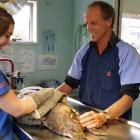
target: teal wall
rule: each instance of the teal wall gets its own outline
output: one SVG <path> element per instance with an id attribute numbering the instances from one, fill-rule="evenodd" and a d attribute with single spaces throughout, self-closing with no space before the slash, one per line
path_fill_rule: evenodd
<path id="1" fill-rule="evenodd" d="M 25 86 L 29 86 L 34 85 L 40 81 L 46 79 L 58 79 L 59 81 L 63 81 L 64 77 L 66 74 L 70 64 L 72 60 L 71 61 L 72 55 L 72 48 L 73 20 L 73 1 L 71 0 L 54 0 L 53 4 L 49 5 L 46 5 L 42 0 L 38 0 L 38 20 L 37 18 L 38 26 L 38 42 L 39 43 L 35 44 L 13 45 L 14 49 L 15 65 L 16 66 L 15 70 L 20 70 L 19 59 L 19 51 L 21 48 L 32 49 L 35 51 L 35 72 L 31 73 L 25 74 Z M 44 31 L 45 30 L 52 30 L 56 35 L 56 42 L 55 40 L 56 53 L 58 56 L 58 65 L 56 70 L 48 70 L 40 71 L 39 68 L 38 57 L 40 54 L 44 54 L 42 51 L 42 31 Z M 25 25 L 20 25 L 23 26 Z M 48 54 L 50 53 L 45 53 Z"/>

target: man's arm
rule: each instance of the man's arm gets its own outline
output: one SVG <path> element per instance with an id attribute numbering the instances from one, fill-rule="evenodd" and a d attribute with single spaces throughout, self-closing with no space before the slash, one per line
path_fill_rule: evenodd
<path id="1" fill-rule="evenodd" d="M 121 98 L 109 107 L 107 109 L 103 110 L 108 113 L 110 117 L 110 119 L 113 119 L 118 117 L 125 113 L 132 105 L 133 103 L 133 98 L 131 96 L 127 95 L 123 95 Z M 92 111 L 88 112 L 87 112 L 79 117 L 82 119 L 80 121 L 83 127 L 91 128 L 93 127 L 97 127 L 97 128 L 102 126 L 102 125 L 108 121 L 104 112 L 96 113 Z"/>
<path id="2" fill-rule="evenodd" d="M 130 107 L 131 109 L 131 107 L 133 104 L 133 98 L 130 96 L 126 94 L 122 96 L 118 101 L 113 104 L 108 108 L 105 110 L 105 111 L 109 113 L 110 117 L 110 119 L 113 119 L 120 116 L 126 112 Z"/>
<path id="3" fill-rule="evenodd" d="M 116 117 L 118 117 L 120 116 L 124 113 L 132 106 L 133 102 L 133 101 L 137 99 L 139 95 L 140 89 L 139 90 L 140 85 L 138 82 L 137 84 L 133 84 L 123 85 L 121 88 L 120 92 L 123 96 L 116 102 L 111 106 L 105 110 L 105 111 L 109 113 L 111 118 L 112 119 Z"/>
<path id="4" fill-rule="evenodd" d="M 139 86 L 140 88 L 140 84 L 138 82 L 137 84 L 133 84 L 123 85 L 121 88 L 120 92 L 122 95 L 122 97 L 106 109 L 104 110 L 105 112 L 96 113 L 92 111 L 86 113 L 81 116 L 81 123 L 83 126 L 84 127 L 90 127 L 88 128 L 97 127 L 101 127 L 106 121 L 107 123 L 107 118 L 109 115 L 109 119 L 113 119 L 119 117 L 125 113 L 128 109 L 132 107 L 133 103 L 133 101 L 137 99 L 139 95 L 140 91 Z M 106 117 L 106 113 L 107 111 L 107 115 Z"/>
<path id="5" fill-rule="evenodd" d="M 72 90 L 72 89 L 68 84 L 64 83 L 62 84 L 58 87 L 55 89 L 61 92 L 66 93 L 67 96 Z"/>
<path id="6" fill-rule="evenodd" d="M 77 88 L 80 83 L 80 80 L 74 78 L 70 76 L 66 76 L 63 84 L 56 88 L 58 91 L 63 92 L 67 94 L 69 94 L 73 89 Z"/>

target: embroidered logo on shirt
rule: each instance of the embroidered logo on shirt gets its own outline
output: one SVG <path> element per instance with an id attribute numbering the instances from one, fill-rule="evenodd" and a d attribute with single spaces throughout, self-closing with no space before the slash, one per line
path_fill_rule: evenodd
<path id="1" fill-rule="evenodd" d="M 106 76 L 108 77 L 112 77 L 112 71 L 110 69 L 108 72 L 107 70 Z"/>

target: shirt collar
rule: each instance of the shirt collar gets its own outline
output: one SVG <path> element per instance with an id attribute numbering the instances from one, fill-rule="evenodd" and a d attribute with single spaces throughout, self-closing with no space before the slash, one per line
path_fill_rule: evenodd
<path id="1" fill-rule="evenodd" d="M 116 36 L 114 32 L 112 30 L 112 34 L 110 39 L 108 43 L 108 46 L 112 46 L 112 47 L 116 46 L 117 42 L 121 40 Z M 97 46 L 96 42 L 90 41 L 89 44 L 89 46 L 93 48 L 93 46 L 96 47 L 97 47 Z"/>
<path id="2" fill-rule="evenodd" d="M 112 30 L 112 34 L 110 39 L 108 43 L 108 44 L 112 46 L 112 47 L 115 46 L 120 39 L 116 36 L 114 32 Z"/>

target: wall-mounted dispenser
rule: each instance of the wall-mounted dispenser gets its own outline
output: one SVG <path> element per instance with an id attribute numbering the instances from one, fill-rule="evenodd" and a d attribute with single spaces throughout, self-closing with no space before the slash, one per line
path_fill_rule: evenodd
<path id="1" fill-rule="evenodd" d="M 27 2 L 27 0 L 0 0 L 0 2 L 2 6 L 3 7 L 11 14 L 13 15 L 17 13 Z"/>

